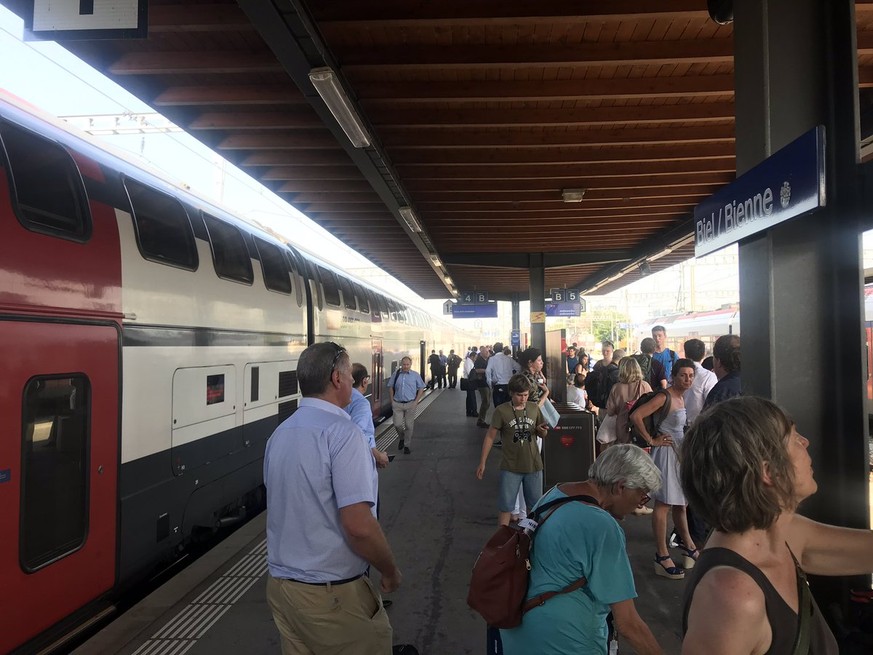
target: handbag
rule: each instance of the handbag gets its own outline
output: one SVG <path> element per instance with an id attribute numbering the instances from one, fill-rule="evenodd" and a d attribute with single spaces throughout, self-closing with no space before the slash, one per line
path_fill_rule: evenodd
<path id="1" fill-rule="evenodd" d="M 470 389 L 470 380 L 467 378 L 461 378 L 460 381 L 460 388 L 462 391 L 466 391 Z"/>
<path id="2" fill-rule="evenodd" d="M 601 423 L 596 435 L 596 438 L 599 443 L 606 444 L 615 442 L 617 438 L 617 415 L 607 415 Z"/>
<path id="3" fill-rule="evenodd" d="M 560 416 L 557 410 L 549 400 L 546 400 L 540 408 L 542 414 L 549 426 L 553 428 L 557 426 L 560 420 Z"/>

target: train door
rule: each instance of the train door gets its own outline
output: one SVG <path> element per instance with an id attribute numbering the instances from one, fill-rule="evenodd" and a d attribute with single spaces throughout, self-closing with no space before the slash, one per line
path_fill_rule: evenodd
<path id="1" fill-rule="evenodd" d="M 115 583 L 117 471 L 118 467 L 119 335 L 115 325 L 0 320 L 0 356 L 3 362 L 3 374 L 0 378 L 0 416 L 4 422 L 0 437 L 0 509 L 3 536 L 0 540 L 0 577 L 2 581 L 0 652 L 6 652 L 33 637 L 111 589 Z"/>
<path id="2" fill-rule="evenodd" d="M 371 338 L 372 359 L 371 366 L 371 385 L 370 389 L 371 397 L 371 406 L 373 410 L 374 416 L 381 415 L 381 410 L 383 402 L 384 388 L 383 354 L 382 345 L 382 338 Z"/>

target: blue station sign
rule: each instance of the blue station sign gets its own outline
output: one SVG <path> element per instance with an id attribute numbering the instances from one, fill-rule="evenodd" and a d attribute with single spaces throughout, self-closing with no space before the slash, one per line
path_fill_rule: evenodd
<path id="1" fill-rule="evenodd" d="M 477 304 L 456 304 L 453 309 L 453 318 L 497 318 L 498 314 L 497 309 L 497 303 Z"/>
<path id="2" fill-rule="evenodd" d="M 695 230 L 695 257 L 705 255 L 794 217 L 825 206 L 825 127 L 820 125 L 814 128 L 780 150 L 698 205 L 694 210 Z"/>
<path id="3" fill-rule="evenodd" d="M 578 317 L 583 310 L 582 303 L 578 302 L 546 302 L 544 307 L 546 316 L 549 317 Z"/>

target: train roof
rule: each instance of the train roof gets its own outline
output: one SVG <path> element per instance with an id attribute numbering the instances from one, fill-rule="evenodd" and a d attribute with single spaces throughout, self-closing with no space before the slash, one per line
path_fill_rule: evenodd
<path id="1" fill-rule="evenodd" d="M 380 294 L 406 307 L 411 305 L 373 284 L 355 277 L 346 271 L 277 233 L 262 227 L 241 217 L 232 210 L 190 189 L 180 181 L 173 178 L 149 162 L 93 136 L 67 123 L 0 87 L 0 117 L 59 143 L 68 149 L 79 153 L 100 164 L 176 197 L 191 207 L 207 212 L 235 225 L 256 236 L 291 247 L 299 255 L 317 264 L 353 280 L 363 287 Z M 443 320 L 428 310 L 416 305 L 410 306 L 432 317 Z"/>

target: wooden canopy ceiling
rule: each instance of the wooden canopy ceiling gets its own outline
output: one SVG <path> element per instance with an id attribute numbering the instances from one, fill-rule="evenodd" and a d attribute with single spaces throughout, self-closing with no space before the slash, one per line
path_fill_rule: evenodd
<path id="1" fill-rule="evenodd" d="M 657 271 L 693 255 L 689 217 L 695 204 L 735 177 L 732 28 L 711 21 L 704 0 L 441 0 L 187 0 L 149 0 L 149 38 L 142 40 L 72 41 L 64 45 L 279 194 L 298 209 L 426 298 L 449 297 L 448 275 L 458 290 L 487 290 L 493 297 L 528 296 L 528 264 L 544 262 L 547 287 L 573 287 L 605 293 L 637 279 L 643 257 Z M 309 83 L 309 69 L 326 66 L 338 71 L 371 136 L 370 148 L 354 149 Z M 857 0 L 861 91 L 873 86 L 873 0 Z M 400 219 L 399 206 L 414 209 L 424 232 L 414 232 Z M 582 203 L 563 203 L 562 189 L 586 189 Z M 1 0 L 15 10 L 22 0 Z"/>

